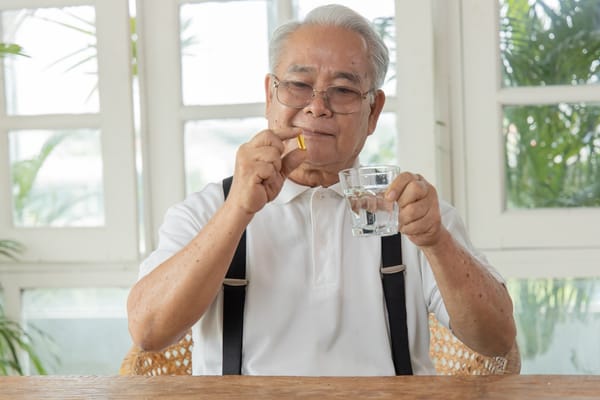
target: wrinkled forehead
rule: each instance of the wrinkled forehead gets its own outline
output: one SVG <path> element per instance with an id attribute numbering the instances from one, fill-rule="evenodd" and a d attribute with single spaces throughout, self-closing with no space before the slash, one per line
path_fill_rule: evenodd
<path id="1" fill-rule="evenodd" d="M 329 79 L 342 79 L 360 85 L 366 85 L 371 82 L 370 77 L 371 69 L 369 53 L 365 40 L 360 34 L 344 28 L 332 26 L 307 25 L 302 27 L 289 35 L 276 68 L 278 74 L 302 74 L 316 78 L 324 75 Z"/>
<path id="2" fill-rule="evenodd" d="M 332 80 L 343 80 L 357 85 L 361 85 L 365 81 L 365 77 L 354 71 L 348 70 L 340 70 L 328 69 L 327 72 L 328 78 Z M 284 72 L 289 74 L 309 76 L 310 77 L 316 77 L 323 68 L 318 68 L 311 65 L 291 64 L 287 66 Z"/>

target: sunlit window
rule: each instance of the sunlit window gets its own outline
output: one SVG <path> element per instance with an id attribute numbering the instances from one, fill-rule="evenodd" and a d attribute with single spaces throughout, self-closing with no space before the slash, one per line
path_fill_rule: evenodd
<path id="1" fill-rule="evenodd" d="M 102 183 L 102 162 L 99 132 L 90 130 L 65 130 L 59 131 L 31 130 L 29 131 L 12 131 L 9 136 L 11 155 L 11 161 L 13 204 L 13 218 L 15 225 L 28 227 L 37 226 L 101 226 L 104 222 L 103 188 Z"/>
<path id="2" fill-rule="evenodd" d="M 2 41 L 8 43 L 16 43 L 24 49 L 25 57 L 8 57 L 5 61 L 5 89 L 8 114 L 21 115 L 98 112 L 99 108 L 97 67 L 95 25 L 95 14 L 92 6 L 39 9 L 29 9 L 14 11 L 6 11 L 2 13 Z"/>

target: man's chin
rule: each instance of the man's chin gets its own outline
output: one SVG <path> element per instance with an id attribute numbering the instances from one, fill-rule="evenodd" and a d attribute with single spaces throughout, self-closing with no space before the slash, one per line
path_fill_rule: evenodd
<path id="1" fill-rule="evenodd" d="M 304 176 L 316 174 L 324 174 L 329 175 L 333 174 L 337 175 L 338 170 L 343 169 L 337 164 L 333 163 L 331 159 L 327 160 L 308 158 L 310 159 L 305 160 L 296 168 L 289 174 L 289 177 L 295 177 L 299 179 Z"/>

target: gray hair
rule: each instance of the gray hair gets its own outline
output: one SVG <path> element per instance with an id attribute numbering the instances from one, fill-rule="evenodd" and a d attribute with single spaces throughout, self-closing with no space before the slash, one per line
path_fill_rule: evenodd
<path id="1" fill-rule="evenodd" d="M 387 47 L 381 37 L 373 28 L 370 22 L 364 17 L 347 7 L 335 4 L 328 5 L 316 8 L 309 12 L 302 22 L 293 21 L 283 24 L 274 31 L 270 42 L 269 51 L 270 56 L 269 61 L 271 72 L 274 72 L 279 62 L 285 44 L 290 35 L 301 27 L 309 25 L 332 26 L 344 28 L 357 33 L 363 37 L 366 42 L 370 60 L 372 79 L 374 88 L 382 88 L 387 71 L 389 62 L 389 55 Z"/>

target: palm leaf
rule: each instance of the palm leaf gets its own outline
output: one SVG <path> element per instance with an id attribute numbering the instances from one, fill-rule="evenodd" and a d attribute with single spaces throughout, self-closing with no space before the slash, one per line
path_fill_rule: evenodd
<path id="1" fill-rule="evenodd" d="M 24 49 L 19 45 L 11 43 L 0 43 L 0 58 L 2 58 L 8 55 L 16 55 L 20 56 L 29 57 L 24 51 Z"/>
<path id="2" fill-rule="evenodd" d="M 42 348 L 47 349 L 52 348 L 54 344 L 52 338 L 37 328 L 32 326 L 29 327 L 30 332 L 27 331 L 16 322 L 8 319 L 4 315 L 2 308 L 0 306 L 0 372 L 2 375 L 17 374 L 22 375 L 24 372 L 23 367 L 19 358 L 19 352 L 24 352 L 38 374 L 46 374 L 46 370 L 36 349 L 32 344 L 35 342 L 45 344 Z"/>
<path id="3" fill-rule="evenodd" d="M 25 247 L 20 243 L 13 240 L 9 240 L 3 239 L 5 240 L 0 240 L 0 255 L 13 260 L 16 260 L 16 256 L 24 251 Z"/>

